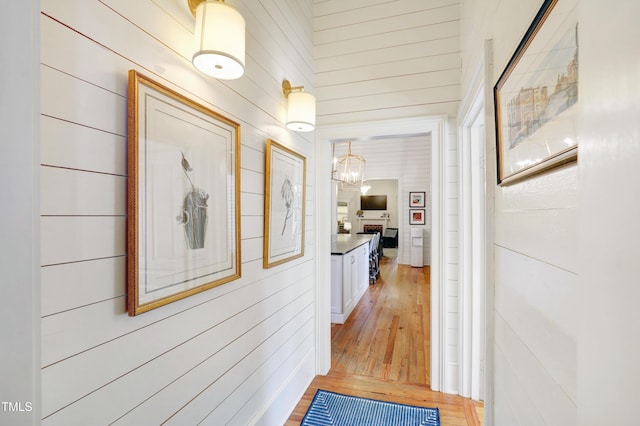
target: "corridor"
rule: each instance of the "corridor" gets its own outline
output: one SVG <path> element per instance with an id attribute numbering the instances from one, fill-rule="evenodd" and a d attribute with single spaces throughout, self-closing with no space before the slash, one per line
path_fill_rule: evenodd
<path id="1" fill-rule="evenodd" d="M 395 259 L 383 258 L 381 265 L 381 279 L 366 292 L 344 325 L 332 324 L 332 368 L 327 376 L 316 376 L 285 425 L 292 426 L 300 423 L 318 388 L 339 393 L 418 406 L 435 407 L 440 409 L 441 425 L 482 425 L 483 404 L 457 396 L 431 391 L 429 387 L 429 318 L 430 270 L 428 266 L 421 269 L 397 264 Z"/>

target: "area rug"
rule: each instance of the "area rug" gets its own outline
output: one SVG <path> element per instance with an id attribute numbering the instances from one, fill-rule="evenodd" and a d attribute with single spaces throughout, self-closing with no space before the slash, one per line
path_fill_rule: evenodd
<path id="1" fill-rule="evenodd" d="M 351 396 L 335 393 L 319 389 L 316 393 L 310 406 L 302 421 L 300 426 L 322 426 L 326 425 L 339 426 L 409 426 L 417 425 L 440 426 L 439 413 L 438 408 L 426 408 Z"/>

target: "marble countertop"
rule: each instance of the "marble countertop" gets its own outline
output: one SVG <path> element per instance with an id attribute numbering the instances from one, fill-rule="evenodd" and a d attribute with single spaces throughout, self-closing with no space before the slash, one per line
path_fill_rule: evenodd
<path id="1" fill-rule="evenodd" d="M 331 245 L 331 255 L 343 255 L 364 244 L 369 242 L 373 237 L 373 234 L 339 234 L 332 238 Z"/>

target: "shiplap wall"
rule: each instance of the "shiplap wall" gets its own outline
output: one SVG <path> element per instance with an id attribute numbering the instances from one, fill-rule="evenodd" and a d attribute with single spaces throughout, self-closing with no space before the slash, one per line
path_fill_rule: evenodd
<path id="1" fill-rule="evenodd" d="M 42 264 L 42 407 L 43 425 L 128 424 L 213 424 L 282 423 L 314 375 L 313 302 L 314 277 L 313 179 L 307 178 L 305 257 L 268 270 L 262 269 L 264 178 L 264 149 L 267 137 L 277 140 L 307 156 L 307 176 L 313 176 L 312 135 L 290 133 L 283 126 L 287 106 L 279 85 L 285 77 L 312 90 L 312 0 L 228 1 L 242 13 L 247 23 L 247 64 L 244 78 L 224 83 L 201 75 L 190 65 L 193 19 L 182 0 L 43 0 L 41 20 L 42 147 L 41 240 Z M 127 315 L 125 302 L 126 252 L 126 192 L 127 70 L 135 69 L 241 124 L 241 224 L 242 278 L 132 318 Z"/>
<path id="2" fill-rule="evenodd" d="M 456 116 L 460 94 L 459 0 L 315 0 L 314 19 L 314 50 L 318 124 L 331 124 L 434 115 Z"/>
<path id="3" fill-rule="evenodd" d="M 580 48 L 580 127 L 579 170 L 580 236 L 579 289 L 576 306 L 579 322 L 577 369 L 577 400 L 578 412 L 576 424 L 590 426 L 601 424 L 632 425 L 638 423 L 637 409 L 640 348 L 640 312 L 637 303 L 640 298 L 638 271 L 640 224 L 640 192 L 632 188 L 640 179 L 640 135 L 637 118 L 640 114 L 640 62 L 639 27 L 634 18 L 640 14 L 640 2 L 583 0 L 579 2 Z"/>
<path id="4" fill-rule="evenodd" d="M 459 287 L 459 204 L 458 135 L 450 132 L 444 152 L 446 166 L 443 171 L 443 235 L 443 242 L 445 246 L 443 252 L 444 269 L 441 275 L 444 285 L 442 302 L 444 306 L 440 309 L 445 312 L 444 327 L 446 329 L 444 353 L 442 363 L 444 370 L 442 384 L 442 391 L 456 394 L 460 392 L 459 368 L 460 364 L 459 329 L 460 294 Z M 450 124 L 449 129 L 454 132 L 455 127 Z"/>
<path id="5" fill-rule="evenodd" d="M 398 262 L 404 264 L 410 264 L 410 258 L 409 191 L 425 191 L 425 202 L 426 208 L 425 225 L 420 227 L 425 228 L 424 252 L 423 257 L 426 265 L 430 265 L 430 238 L 425 238 L 431 235 L 431 210 L 432 206 L 431 187 L 431 135 L 412 136 L 368 141 L 354 141 L 351 145 L 352 154 L 364 155 L 366 162 L 366 177 L 372 179 L 394 179 L 398 180 L 398 195 L 397 217 L 392 219 L 398 224 L 399 232 L 399 239 Z M 343 155 L 344 145 L 337 145 L 335 155 Z M 368 216 L 375 217 L 375 212 L 370 212 Z"/>
<path id="6" fill-rule="evenodd" d="M 443 224 L 443 270 L 441 276 L 445 285 L 442 301 L 446 325 L 443 383 L 439 388 L 450 393 L 458 393 L 458 375 L 459 353 L 457 341 L 458 285 L 458 179 L 456 117 L 461 97 L 460 4 L 459 0 L 314 0 L 314 50 L 318 124 L 322 126 L 430 116 L 447 116 L 447 121 L 442 172 L 442 200 L 434 200 L 433 208 L 439 208 L 442 202 Z M 431 188 L 431 182 L 403 178 L 404 192 Z M 402 262 L 409 263 L 409 236 L 407 228 L 402 234 Z M 392 179 L 411 174 L 410 167 L 428 167 L 428 165 L 405 165 Z M 393 157 L 398 149 L 390 142 L 386 156 Z M 366 149 L 362 154 L 369 161 Z"/>
<path id="7" fill-rule="evenodd" d="M 577 335 L 580 323 L 577 315 L 579 237 L 578 228 L 578 173 L 575 165 L 507 187 L 497 187 L 495 175 L 488 176 L 487 185 L 495 185 L 495 260 L 495 310 L 487 314 L 495 317 L 493 350 L 495 357 L 492 376 L 487 377 L 494 390 L 494 407 L 488 408 L 495 425 L 576 425 L 577 367 Z M 473 75 L 483 57 L 485 39 L 493 37 L 493 80 L 484 83 L 492 88 L 541 4 L 542 0 L 531 0 L 519 2 L 502 2 L 484 0 L 463 2 L 462 38 L 464 70 L 462 84 L 464 90 L 473 89 Z M 494 147 L 486 156 L 489 170 L 495 170 L 496 152 Z"/>

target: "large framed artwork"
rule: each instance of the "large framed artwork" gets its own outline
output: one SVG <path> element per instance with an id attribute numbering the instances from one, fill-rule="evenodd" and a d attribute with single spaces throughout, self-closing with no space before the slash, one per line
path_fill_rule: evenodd
<path id="1" fill-rule="evenodd" d="M 545 0 L 494 88 L 498 174 L 498 183 L 502 185 L 510 184 L 562 165 L 577 161 L 578 144 L 577 133 L 579 58 L 577 0 Z"/>
<path id="2" fill-rule="evenodd" d="M 127 305 L 129 315 L 133 316 L 167 304 L 240 277 L 239 166 L 240 126 L 235 122 L 142 75 L 134 70 L 130 70 L 128 88 L 128 132 Z"/>
<path id="3" fill-rule="evenodd" d="M 292 150 L 269 138 L 266 147 L 265 161 L 266 165 L 264 211 L 264 253 L 263 264 L 264 268 L 269 268 L 303 256 L 304 252 L 305 205 L 306 187 L 306 158 Z"/>

